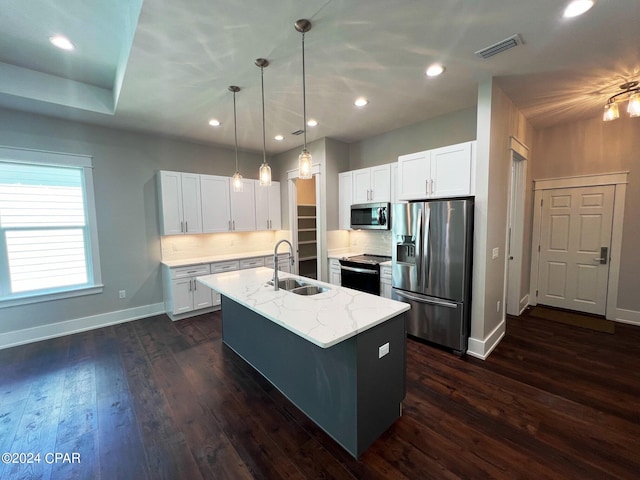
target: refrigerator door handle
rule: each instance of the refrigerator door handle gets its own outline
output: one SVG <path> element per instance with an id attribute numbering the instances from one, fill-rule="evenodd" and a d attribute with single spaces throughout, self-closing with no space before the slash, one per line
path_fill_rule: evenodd
<path id="1" fill-rule="evenodd" d="M 416 263 L 417 282 L 419 288 L 422 284 L 422 263 L 421 259 L 422 253 L 422 246 L 423 248 L 422 240 L 423 236 L 422 225 L 423 212 L 422 209 L 419 209 L 417 214 L 416 229 L 415 227 L 416 237 L 415 241 L 416 249 L 416 253 L 415 257 L 419 259 Z"/>
<path id="2" fill-rule="evenodd" d="M 425 289 L 429 288 L 430 261 L 429 237 L 430 223 L 430 209 L 427 209 L 425 212 L 424 239 L 424 251 L 422 255 L 424 264 L 424 282 L 422 283 Z"/>
<path id="3" fill-rule="evenodd" d="M 431 304 L 452 308 L 456 308 L 459 306 L 455 303 L 449 302 L 441 300 L 431 299 L 426 299 L 416 296 L 410 294 L 400 290 L 394 289 L 395 294 L 400 297 L 415 301 L 420 303 Z"/>

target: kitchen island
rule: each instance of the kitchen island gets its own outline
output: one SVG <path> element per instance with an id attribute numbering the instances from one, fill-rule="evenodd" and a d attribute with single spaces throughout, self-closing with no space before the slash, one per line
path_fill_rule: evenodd
<path id="1" fill-rule="evenodd" d="M 301 295 L 268 285 L 273 275 L 273 269 L 257 268 L 198 277 L 199 282 L 219 292 L 222 296 L 223 342 L 257 370 L 311 419 L 356 458 L 388 428 L 401 414 L 402 401 L 405 395 L 406 336 L 404 312 L 411 308 L 407 304 L 349 289 L 280 272 L 280 279 L 295 278 L 328 290 L 314 295 Z"/>

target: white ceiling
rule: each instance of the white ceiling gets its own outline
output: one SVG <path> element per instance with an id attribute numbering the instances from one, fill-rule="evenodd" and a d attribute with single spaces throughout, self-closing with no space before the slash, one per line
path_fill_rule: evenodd
<path id="1" fill-rule="evenodd" d="M 260 70 L 253 62 L 261 56 L 272 64 L 264 70 L 268 154 L 273 154 L 299 146 L 303 138 L 290 133 L 302 128 L 301 35 L 292 26 L 298 18 L 310 19 L 314 27 L 306 34 L 307 116 L 318 120 L 319 126 L 308 129 L 308 142 L 327 136 L 349 143 L 476 104 L 478 81 L 493 76 L 534 125 L 540 127 L 599 115 L 607 98 L 618 91 L 619 83 L 640 78 L 640 4 L 638 0 L 598 0 L 593 9 L 579 18 L 562 19 L 565 1 L 553 0 L 321 0 L 246 0 L 233 2 L 216 0 L 44 0 L 0 1 L 0 106 L 126 129 L 151 132 L 220 145 L 234 145 L 231 85 L 237 85 L 238 137 L 241 149 L 262 151 Z M 517 33 L 525 43 L 484 61 L 473 53 Z M 78 48 L 72 52 L 58 51 L 47 40 L 54 33 L 65 33 Z M 446 72 L 438 78 L 426 78 L 424 68 L 435 61 L 445 64 Z M 353 107 L 353 100 L 362 95 L 371 101 L 365 108 Z M 215 129 L 207 124 L 213 116 L 223 123 Z M 272 139 L 277 132 L 286 136 L 282 143 Z"/>

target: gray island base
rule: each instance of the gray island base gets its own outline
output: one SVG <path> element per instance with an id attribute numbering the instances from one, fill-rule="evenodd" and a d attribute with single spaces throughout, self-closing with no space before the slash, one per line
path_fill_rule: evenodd
<path id="1" fill-rule="evenodd" d="M 400 417 L 405 391 L 406 343 L 405 312 L 398 315 L 327 348 L 322 348 L 229 298 L 222 295 L 223 342 L 259 372 L 305 414 L 353 456 L 357 458 L 390 426 Z"/>

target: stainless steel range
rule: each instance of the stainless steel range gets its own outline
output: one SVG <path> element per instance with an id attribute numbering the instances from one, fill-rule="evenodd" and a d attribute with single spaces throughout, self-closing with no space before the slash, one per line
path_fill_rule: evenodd
<path id="1" fill-rule="evenodd" d="M 384 256 L 366 254 L 348 257 L 344 257 L 339 260 L 341 267 L 341 286 L 369 293 L 376 295 L 380 295 L 380 264 L 391 260 L 391 256 Z"/>

